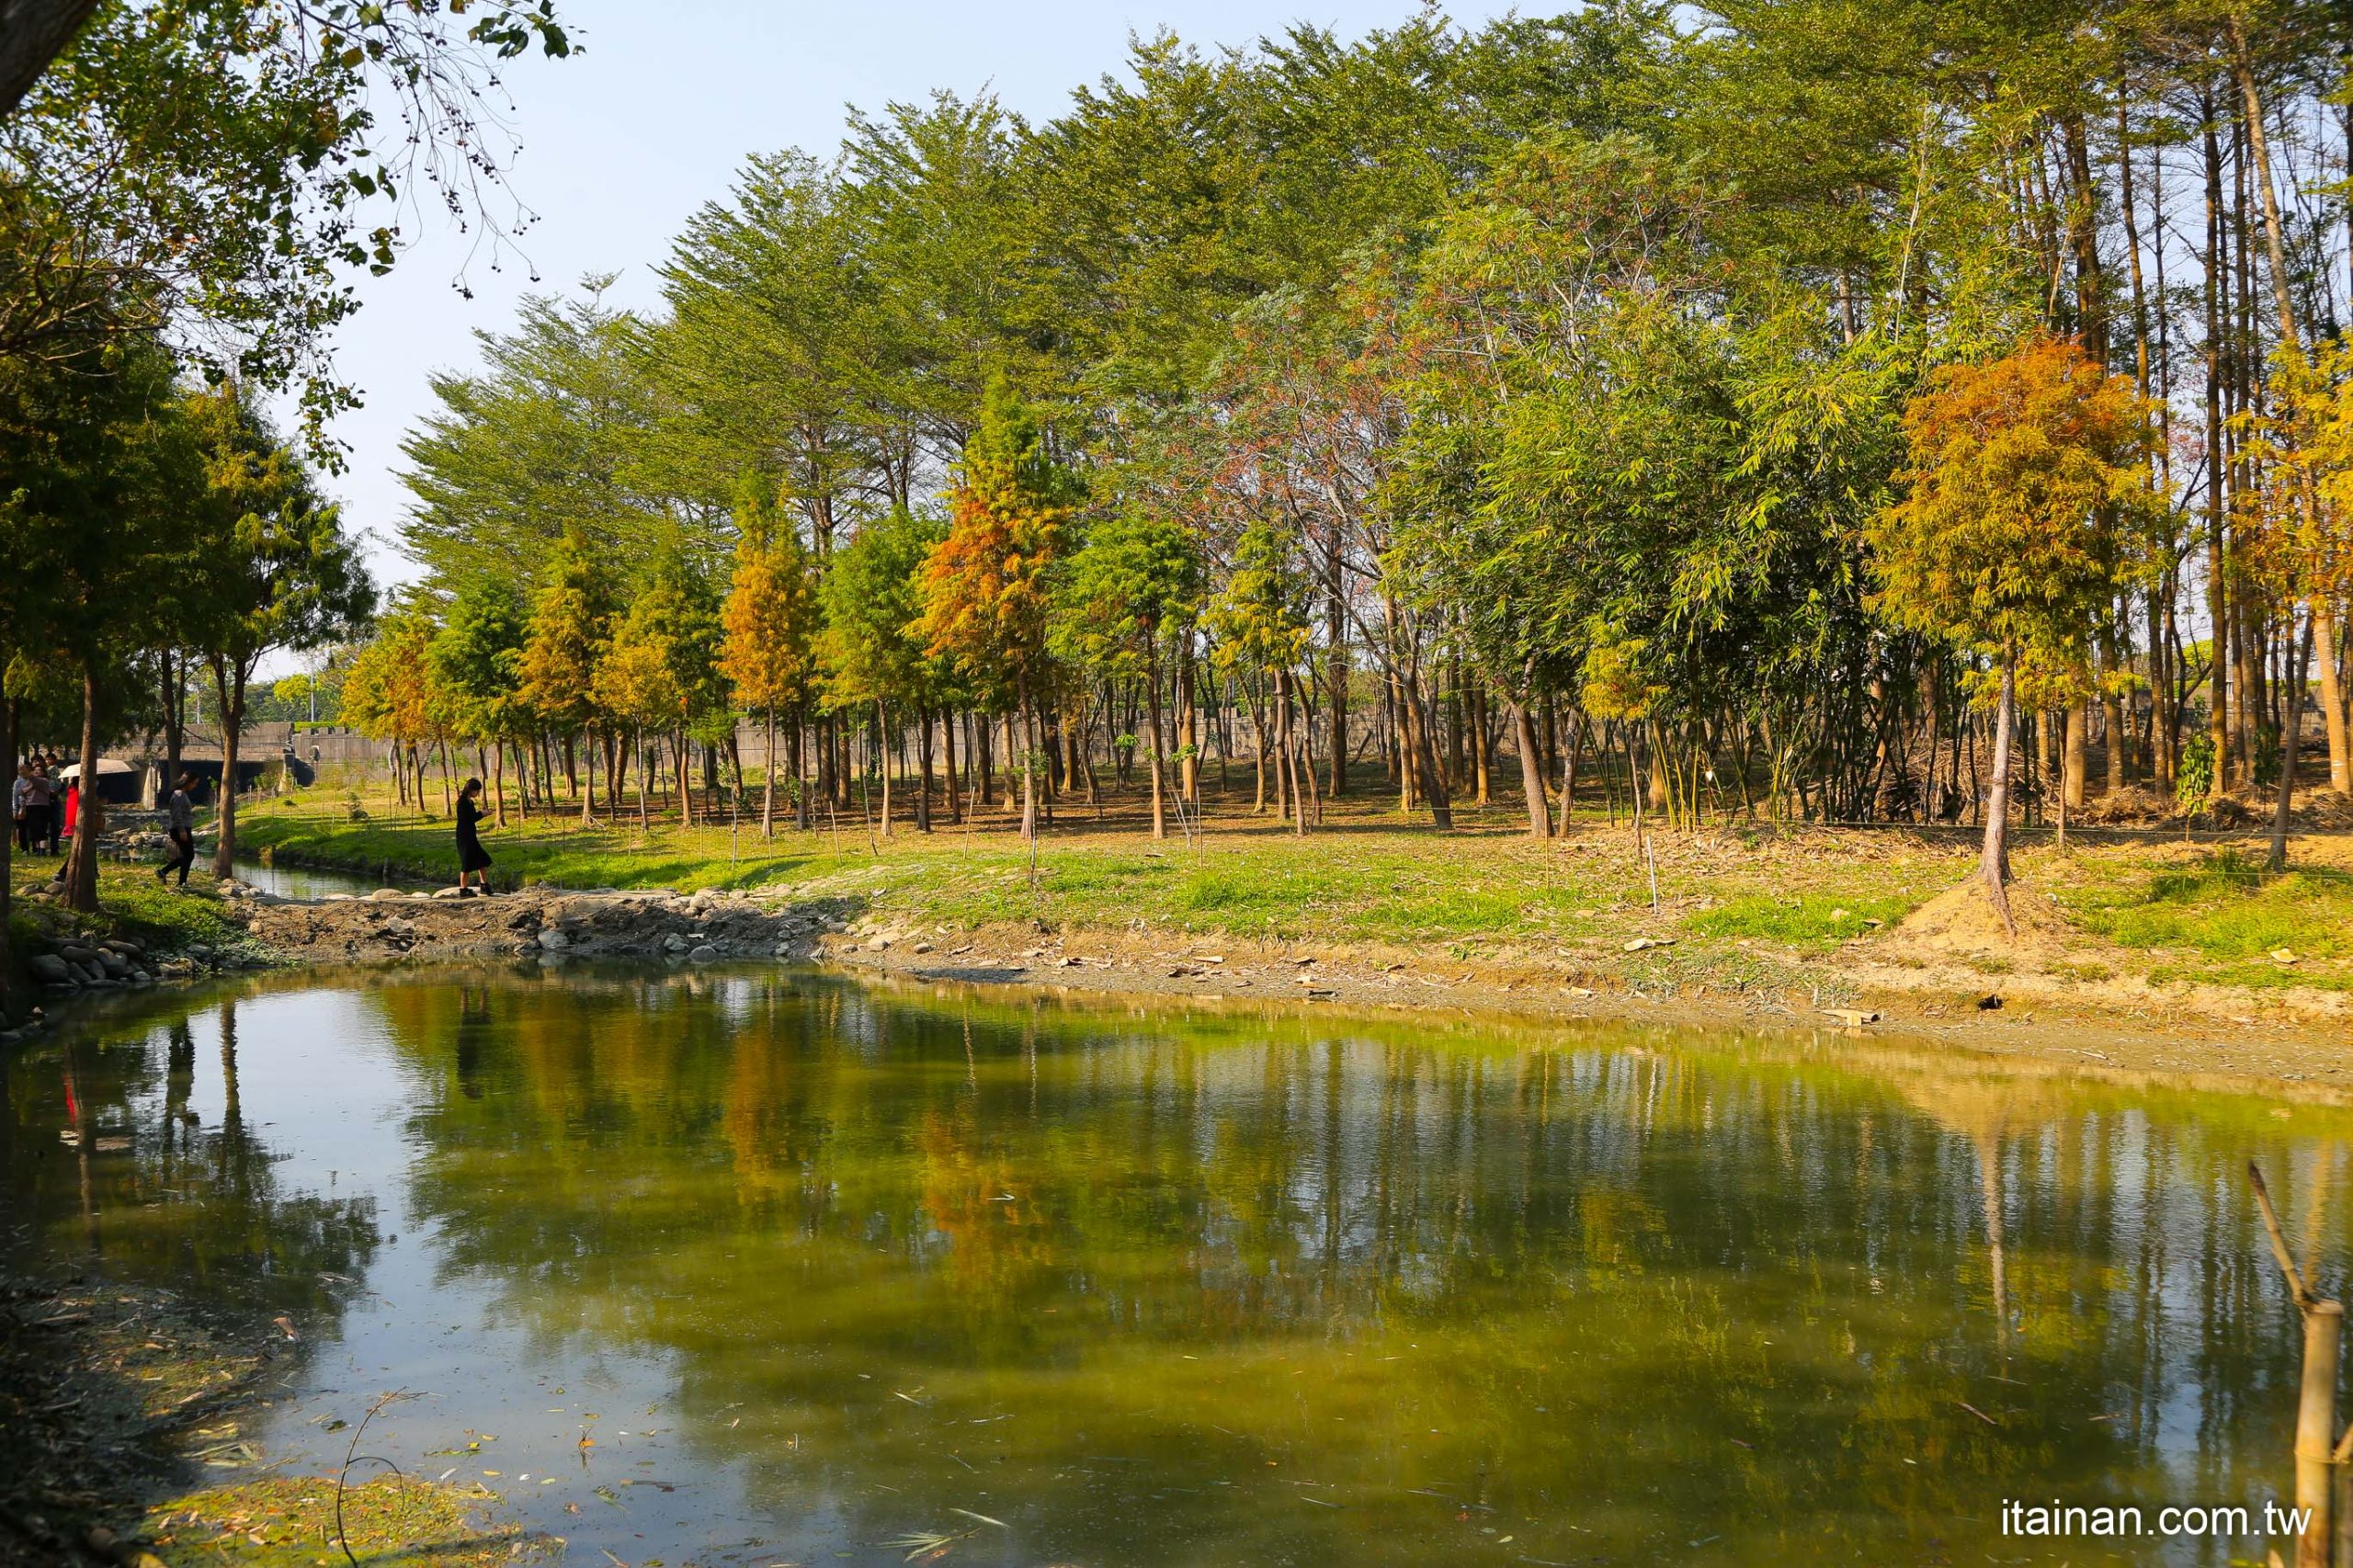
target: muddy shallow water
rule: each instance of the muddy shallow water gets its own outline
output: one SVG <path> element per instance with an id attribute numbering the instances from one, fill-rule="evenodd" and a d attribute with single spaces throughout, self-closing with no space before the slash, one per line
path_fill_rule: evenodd
<path id="1" fill-rule="evenodd" d="M 0 1237 L 25 1262 L 172 1285 L 256 1324 L 287 1313 L 304 1340 L 250 1434 L 295 1473 L 334 1468 L 372 1399 L 404 1389 L 361 1445 L 415 1474 L 479 1480 L 585 1562 L 895 1563 L 945 1546 L 947 1563 L 2221 1562 L 2259 1551 L 2253 1537 L 2047 1541 L 2000 1534 L 2006 1500 L 2170 1505 L 2263 1505 L 2288 1487 L 2294 1327 L 2242 1175 L 2257 1157 L 2327 1287 L 2343 1278 L 2351 1110 L 2028 1074 L 1927 1051 L 1860 1053 L 1806 1037 L 1181 1011 L 948 988 L 882 987 L 777 967 L 566 971 L 282 976 L 102 1006 L 6 1065 Z"/>

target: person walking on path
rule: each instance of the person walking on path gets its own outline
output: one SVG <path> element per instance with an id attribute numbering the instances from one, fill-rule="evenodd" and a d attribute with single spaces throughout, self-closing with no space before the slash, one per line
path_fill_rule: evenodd
<path id="1" fill-rule="evenodd" d="M 68 795 L 59 780 L 59 762 L 53 754 L 46 754 L 37 771 L 47 803 L 46 852 L 51 855 L 61 854 L 62 837 L 70 830 L 67 816 Z"/>
<path id="2" fill-rule="evenodd" d="M 39 753 L 28 762 L 23 781 L 25 808 L 24 835 L 20 842 L 28 855 L 45 850 L 55 852 L 55 790 Z"/>
<path id="3" fill-rule="evenodd" d="M 166 882 L 172 872 L 176 869 L 179 887 L 185 888 L 195 852 L 193 835 L 193 806 L 190 792 L 194 780 L 191 775 L 182 774 L 166 802 L 167 835 L 172 846 L 172 856 L 154 872 L 159 882 Z"/>
<path id="4" fill-rule="evenodd" d="M 11 785 L 10 814 L 16 849 L 21 853 L 30 854 L 34 842 L 34 830 L 29 807 L 29 798 L 33 792 L 31 781 L 33 767 L 29 760 L 19 764 Z M 46 814 L 45 801 L 42 806 L 42 815 Z"/>
<path id="5" fill-rule="evenodd" d="M 477 801 L 483 786 L 478 778 L 469 778 L 460 790 L 456 807 L 456 839 L 460 865 L 459 886 L 460 897 L 476 896 L 476 888 L 469 884 L 469 878 L 480 878 L 482 894 L 489 893 L 485 873 L 494 862 L 480 842 L 479 828 L 483 814 Z"/>
<path id="6" fill-rule="evenodd" d="M 70 842 L 75 833 L 81 813 L 81 780 L 77 777 L 66 782 L 61 800 L 57 801 L 54 809 L 63 821 L 63 837 Z M 53 839 L 51 851 L 61 855 L 51 880 L 52 884 L 61 888 L 65 884 L 72 858 L 72 845 L 68 842 L 62 852 L 58 850 L 57 842 Z"/>

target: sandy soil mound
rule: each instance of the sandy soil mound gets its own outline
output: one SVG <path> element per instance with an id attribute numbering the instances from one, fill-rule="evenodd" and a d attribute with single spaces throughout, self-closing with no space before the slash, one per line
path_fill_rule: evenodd
<path id="1" fill-rule="evenodd" d="M 2064 949 L 2074 934 L 2063 915 L 2048 896 L 2027 882 L 2013 881 L 2007 892 L 2016 935 L 2006 926 L 1981 877 L 1974 876 L 1923 904 L 1903 922 L 1895 933 L 1896 940 L 1915 951 L 1936 955 L 1994 954 L 2010 958 L 2054 956 Z"/>

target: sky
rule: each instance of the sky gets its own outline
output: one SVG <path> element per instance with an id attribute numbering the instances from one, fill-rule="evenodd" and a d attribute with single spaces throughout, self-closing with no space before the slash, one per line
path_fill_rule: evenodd
<path id="1" fill-rule="evenodd" d="M 560 10 L 583 48 L 567 61 L 529 57 L 506 68 L 511 125 L 523 146 L 509 184 L 539 218 L 520 242 L 529 267 L 512 258 L 497 272 L 456 229 L 428 218 L 391 276 L 361 281 L 362 309 L 337 334 L 336 364 L 366 401 L 334 427 L 349 450 L 349 471 L 330 481 L 383 584 L 413 575 L 393 542 L 410 498 L 399 480 L 401 437 L 432 407 L 427 375 L 474 364 L 474 331 L 505 329 L 521 293 L 571 288 L 587 273 L 619 273 L 607 300 L 638 309 L 659 303 L 654 270 L 686 219 L 704 202 L 723 198 L 746 156 L 794 147 L 826 156 L 838 145 L 847 108 L 919 100 L 938 87 L 967 96 L 991 89 L 1008 108 L 1036 121 L 1061 112 L 1073 90 L 1120 67 L 1130 36 L 1165 28 L 1198 45 L 1243 44 L 1302 19 L 1353 36 L 1411 18 L 1417 0 L 994 0 L 813 3 L 804 0 L 561 0 Z M 1472 26 L 1509 7 L 1470 0 L 1446 8 L 1456 20 Z M 472 300 L 452 286 L 461 272 Z"/>

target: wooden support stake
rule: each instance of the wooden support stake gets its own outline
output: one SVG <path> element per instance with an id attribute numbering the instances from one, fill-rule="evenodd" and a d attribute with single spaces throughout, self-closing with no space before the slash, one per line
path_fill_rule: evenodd
<path id="1" fill-rule="evenodd" d="M 2336 1478 L 2342 1460 L 2336 1444 L 2335 1401 L 2344 1323 L 2344 1308 L 2339 1302 L 2316 1299 L 2295 1267 L 2259 1167 L 2250 1161 L 2248 1174 L 2271 1249 L 2302 1319 L 2303 1339 L 2299 1409 L 2295 1443 L 2296 1507 L 2306 1518 L 2297 1541 L 2296 1568 L 2331 1568 Z"/>
<path id="2" fill-rule="evenodd" d="M 2336 1416 L 2335 1399 L 2344 1319 L 2343 1305 L 2334 1301 L 2314 1301 L 2303 1312 L 2304 1344 L 2296 1441 L 2296 1508 L 2310 1511 L 2298 1541 L 2296 1568 L 2330 1568 L 2334 1531 L 2331 1521 L 2336 1470 L 2332 1450 Z"/>

